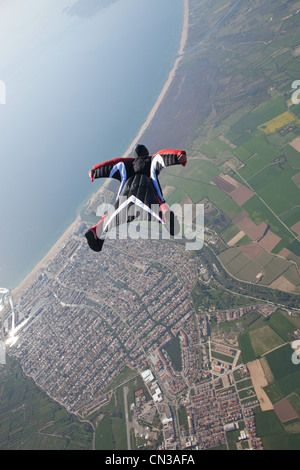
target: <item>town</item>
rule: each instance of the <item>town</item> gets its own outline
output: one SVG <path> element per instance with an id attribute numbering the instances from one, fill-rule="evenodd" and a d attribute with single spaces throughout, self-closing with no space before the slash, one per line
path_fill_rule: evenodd
<path id="1" fill-rule="evenodd" d="M 10 350 L 18 359 L 24 371 L 50 396 L 72 413 L 84 418 L 109 400 L 108 387 L 127 366 L 140 374 L 151 397 L 146 407 L 153 421 L 155 410 L 159 409 L 164 440 L 158 444 L 160 449 L 204 449 L 222 445 L 227 446 L 226 433 L 241 426 L 239 438 L 247 443 L 248 448 L 261 449 L 262 444 L 255 431 L 254 409 L 259 405 L 247 368 L 240 360 L 240 349 L 210 339 L 210 324 L 212 317 L 217 322 L 231 321 L 254 309 L 268 316 L 275 310 L 274 305 L 260 304 L 230 310 L 218 311 L 212 306 L 207 312 L 196 311 L 190 296 L 190 290 L 204 269 L 201 262 L 188 254 L 180 244 L 147 240 L 108 240 L 100 259 L 96 257 L 87 247 L 82 235 L 83 224 L 80 229 L 73 234 L 69 243 L 64 243 L 59 251 L 40 271 L 30 287 L 24 290 L 17 303 L 17 323 L 27 321 L 19 336 L 19 340 Z M 186 423 L 185 427 L 177 416 L 181 409 L 185 409 Z M 133 402 L 135 412 L 132 419 L 138 421 L 141 409 Z"/>

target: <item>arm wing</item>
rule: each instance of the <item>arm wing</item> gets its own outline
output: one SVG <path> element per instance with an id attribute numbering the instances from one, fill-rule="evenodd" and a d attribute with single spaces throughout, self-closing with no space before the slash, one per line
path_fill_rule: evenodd
<path id="1" fill-rule="evenodd" d="M 155 168 L 155 170 L 159 173 L 161 169 L 167 166 L 181 164 L 184 166 L 186 165 L 186 151 L 182 150 L 168 149 L 163 149 L 158 152 L 152 156 L 152 164 Z"/>
<path id="2" fill-rule="evenodd" d="M 93 178 L 92 176 L 92 181 L 96 178 L 103 178 L 112 177 L 119 180 L 120 182 L 122 179 L 121 172 L 117 171 L 119 167 L 118 166 L 119 163 L 133 162 L 135 160 L 132 158 L 117 158 L 98 164 L 93 167 L 94 173 Z"/>
<path id="3" fill-rule="evenodd" d="M 158 152 L 152 156 L 150 175 L 154 185 L 157 191 L 159 198 L 164 202 L 163 198 L 162 193 L 158 179 L 158 174 L 160 173 L 161 169 L 171 165 L 182 164 L 184 167 L 186 163 L 186 152 L 182 150 L 177 150 L 163 149 Z M 181 161 L 179 160 L 181 156 Z"/>

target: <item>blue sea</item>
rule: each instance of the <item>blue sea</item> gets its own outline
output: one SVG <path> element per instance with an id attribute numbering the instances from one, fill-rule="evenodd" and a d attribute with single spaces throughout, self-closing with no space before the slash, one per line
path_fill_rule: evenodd
<path id="1" fill-rule="evenodd" d="M 75 218 L 80 207 L 99 186 L 90 182 L 87 171 L 95 164 L 123 154 L 127 150 L 156 101 L 176 58 L 182 32 L 184 9 L 183 0 L 26 0 L 0 0 L 0 83 L 1 87 L 0 106 L 0 287 L 15 288 L 42 258 Z M 158 150 L 149 148 L 151 153 Z"/>

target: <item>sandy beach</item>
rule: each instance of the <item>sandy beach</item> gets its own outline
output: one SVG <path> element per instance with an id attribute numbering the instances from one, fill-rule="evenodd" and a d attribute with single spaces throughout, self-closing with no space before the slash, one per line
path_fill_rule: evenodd
<path id="1" fill-rule="evenodd" d="M 126 152 L 124 153 L 124 157 L 127 157 L 132 151 L 135 145 L 139 142 L 141 138 L 153 119 L 159 107 L 163 101 L 170 86 L 174 78 L 180 62 L 183 56 L 188 35 L 189 21 L 189 0 L 184 0 L 184 16 L 183 27 L 178 55 L 171 71 L 165 84 L 146 120 L 140 129 L 137 135 L 130 145 Z M 78 216 L 57 241 L 48 252 L 34 268 L 12 292 L 14 298 L 16 299 L 21 296 L 22 292 L 23 291 L 30 287 L 30 286 L 41 270 L 59 251 L 62 247 L 70 238 L 79 226 L 81 222 L 80 216 Z M 95 193 L 92 198 L 105 188 L 105 183 Z"/>

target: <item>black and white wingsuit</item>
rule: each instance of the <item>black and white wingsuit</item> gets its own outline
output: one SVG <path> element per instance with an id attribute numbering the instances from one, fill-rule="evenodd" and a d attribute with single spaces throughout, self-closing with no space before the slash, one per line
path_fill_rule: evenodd
<path id="1" fill-rule="evenodd" d="M 165 225 L 171 235 L 175 234 L 179 228 L 176 223 L 176 219 L 172 211 L 170 211 L 164 200 L 158 177 L 161 169 L 171 165 L 186 165 L 186 152 L 182 150 L 164 149 L 150 156 L 147 148 L 143 144 L 138 144 L 134 151 L 135 158 L 117 158 L 95 165 L 89 173 L 92 181 L 97 178 L 113 178 L 120 181 L 120 185 L 113 208 L 101 218 L 97 225 L 89 229 L 85 234 L 90 248 L 96 251 L 101 251 L 106 235 L 109 230 L 125 223 L 129 223 L 133 220 L 146 220 L 151 221 L 155 220 Z"/>

